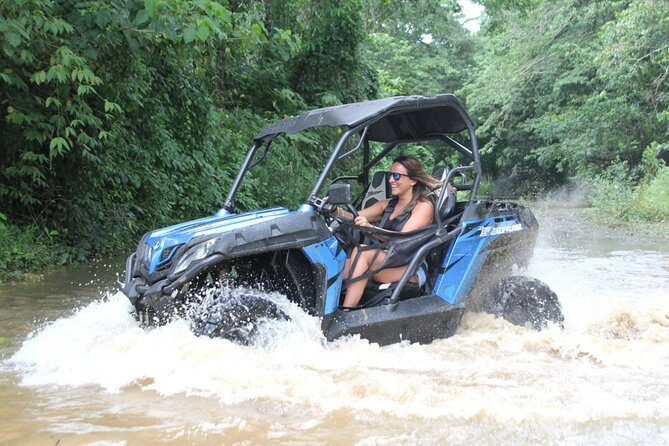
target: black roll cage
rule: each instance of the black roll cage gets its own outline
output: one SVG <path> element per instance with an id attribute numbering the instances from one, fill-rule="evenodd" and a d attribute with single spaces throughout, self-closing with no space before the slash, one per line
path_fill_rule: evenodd
<path id="1" fill-rule="evenodd" d="M 476 199 L 481 177 L 479 149 L 473 122 L 458 99 L 454 95 L 446 94 L 428 98 L 417 96 L 390 98 L 332 107 L 306 112 L 299 116 L 268 125 L 257 135 L 241 166 L 223 206 L 229 212 L 234 212 L 235 197 L 246 172 L 264 160 L 274 139 L 279 135 L 296 133 L 303 130 L 320 126 L 341 127 L 346 129 L 338 140 L 324 167 L 304 203 L 311 206 L 312 197 L 317 197 L 337 161 L 344 159 L 363 148 L 363 171 L 356 177 L 339 177 L 338 179 L 355 179 L 368 186 L 370 169 L 400 144 L 440 140 L 471 160 L 469 165 L 456 167 L 449 172 L 443 184 L 452 184 L 457 190 L 470 190 L 468 204 L 472 204 Z M 395 310 L 402 290 L 419 265 L 431 250 L 456 237 L 463 230 L 460 225 L 450 231 L 446 230 L 447 222 L 442 221 L 437 210 L 434 238 L 420 248 L 412 258 L 406 270 L 392 294 L 386 307 L 390 312 Z M 387 143 L 384 149 L 370 160 L 370 141 Z M 459 133 L 466 130 L 470 145 L 469 149 L 449 135 Z M 470 184 L 453 184 L 456 174 L 464 177 L 466 171 L 474 177 Z M 342 153 L 347 142 L 353 135 L 360 135 L 360 140 L 352 150 Z M 448 194 L 448 187 L 442 187 L 434 208 L 440 209 Z M 259 159 L 253 162 L 256 153 L 261 147 L 265 147 Z"/>
<path id="2" fill-rule="evenodd" d="M 370 169 L 400 144 L 441 140 L 471 160 L 471 164 L 467 168 L 473 175 L 473 182 L 460 188 L 471 190 L 469 200 L 471 204 L 476 198 L 480 182 L 480 158 L 474 123 L 468 115 L 459 100 L 449 93 L 428 98 L 420 96 L 398 97 L 332 107 L 305 112 L 300 116 L 269 124 L 257 135 L 242 164 L 223 205 L 223 209 L 231 213 L 234 212 L 236 194 L 246 173 L 266 158 L 273 140 L 279 135 L 296 133 L 305 129 L 323 126 L 342 126 L 346 129 L 340 137 L 304 204 L 309 204 L 311 198 L 318 195 L 337 161 L 342 160 L 363 148 L 363 170 L 356 179 L 368 186 Z M 471 148 L 467 148 L 447 133 L 458 133 L 466 129 Z M 385 142 L 386 146 L 380 153 L 370 160 L 370 141 Z M 360 135 L 360 140 L 353 149 L 341 154 L 347 142 L 353 135 Z M 264 149 L 259 159 L 254 161 L 255 155 L 262 146 Z M 435 127 L 445 131 L 434 132 Z M 430 122 L 424 126 L 423 121 Z"/>

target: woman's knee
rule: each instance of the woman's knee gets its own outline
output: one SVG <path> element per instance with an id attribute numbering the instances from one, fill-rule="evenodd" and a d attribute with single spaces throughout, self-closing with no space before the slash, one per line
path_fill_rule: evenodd
<path id="1" fill-rule="evenodd" d="M 378 263 L 379 259 L 381 256 L 381 252 L 377 250 L 366 250 L 368 251 L 363 251 L 361 254 L 361 258 L 364 262 L 368 266 L 372 264 L 373 263 Z"/>

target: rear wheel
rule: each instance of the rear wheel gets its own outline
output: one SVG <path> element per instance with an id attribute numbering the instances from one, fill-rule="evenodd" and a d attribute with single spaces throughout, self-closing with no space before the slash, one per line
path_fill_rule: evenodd
<path id="1" fill-rule="evenodd" d="M 523 276 L 511 276 L 502 279 L 495 285 L 490 290 L 488 311 L 504 318 L 515 325 L 523 326 L 537 330 L 541 330 L 547 327 L 549 323 L 556 324 L 563 328 L 564 318 L 558 296 L 543 282 L 534 278 Z"/>

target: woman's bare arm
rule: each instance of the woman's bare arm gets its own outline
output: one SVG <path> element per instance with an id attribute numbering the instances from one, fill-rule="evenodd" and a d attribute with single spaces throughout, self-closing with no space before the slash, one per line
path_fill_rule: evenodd
<path id="1" fill-rule="evenodd" d="M 404 225 L 401 232 L 408 232 L 420 229 L 432 223 L 434 214 L 434 209 L 432 204 L 426 201 L 419 201 L 415 206 L 408 221 Z"/>
<path id="2" fill-rule="evenodd" d="M 400 232 L 408 232 L 420 229 L 432 223 L 434 214 L 433 205 L 426 201 L 419 201 L 415 206 L 408 221 L 405 224 Z M 361 211 L 360 216 L 355 219 L 355 224 L 359 226 L 373 226 Z M 377 220 L 374 220 L 375 223 L 381 220 L 385 207 L 381 202 L 377 202 L 376 204 L 365 210 L 369 209 L 373 212 L 376 211 L 371 209 L 380 204 L 381 210 Z M 383 229 L 387 232 L 397 232 L 395 231 L 390 231 Z M 372 214 L 376 217 L 376 213 Z"/>
<path id="3" fill-rule="evenodd" d="M 371 206 L 367 208 L 358 211 L 358 215 L 365 218 L 369 222 L 377 222 L 381 220 L 384 211 L 390 199 L 385 199 L 375 203 Z M 354 219 L 353 215 L 349 212 L 345 211 L 339 208 L 336 215 L 344 217 L 350 219 Z"/>

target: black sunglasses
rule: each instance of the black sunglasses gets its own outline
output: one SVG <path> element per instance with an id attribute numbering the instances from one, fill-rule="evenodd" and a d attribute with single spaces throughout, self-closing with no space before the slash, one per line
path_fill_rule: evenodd
<path id="1" fill-rule="evenodd" d="M 402 175 L 403 176 L 409 177 L 409 175 L 397 172 L 388 172 L 389 178 L 391 178 L 396 181 L 399 181 Z"/>

